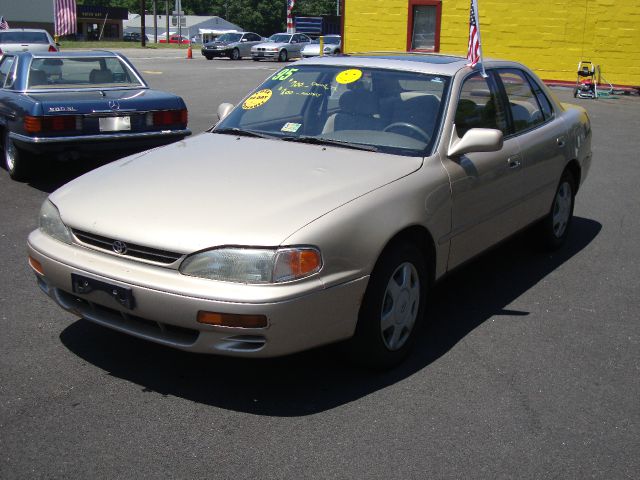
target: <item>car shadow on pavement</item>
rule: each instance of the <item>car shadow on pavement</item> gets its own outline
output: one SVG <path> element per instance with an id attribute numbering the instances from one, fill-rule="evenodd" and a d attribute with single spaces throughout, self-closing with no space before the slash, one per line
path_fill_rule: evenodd
<path id="1" fill-rule="evenodd" d="M 521 318 L 529 313 L 506 310 L 508 305 L 591 243 L 603 227 L 598 221 L 575 217 L 567 244 L 560 250 L 551 254 L 540 252 L 525 232 L 517 236 L 452 274 L 437 285 L 432 293 L 427 313 L 430 322 L 420 334 L 414 352 L 403 364 L 388 372 L 374 372 L 351 365 L 342 353 L 339 346 L 330 346 L 286 357 L 273 359 L 239 359 L 188 353 L 164 347 L 122 334 L 81 319 L 66 328 L 60 335 L 61 341 L 73 353 L 111 375 L 140 385 L 144 391 L 179 397 L 206 405 L 259 415 L 278 416 L 304 416 L 335 408 L 394 384 L 427 367 L 450 350 L 470 332 L 495 315 Z"/>
<path id="2" fill-rule="evenodd" d="M 32 187 L 43 192 L 51 193 L 72 180 L 84 174 L 108 163 L 115 161 L 121 157 L 111 156 L 104 156 L 98 158 L 68 161 L 64 162 L 58 161 L 53 161 L 49 163 L 41 162 L 34 173 L 33 177 L 27 183 Z"/>

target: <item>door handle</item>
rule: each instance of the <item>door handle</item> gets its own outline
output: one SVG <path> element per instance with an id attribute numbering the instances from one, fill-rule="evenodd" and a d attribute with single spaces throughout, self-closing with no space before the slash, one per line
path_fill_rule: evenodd
<path id="1" fill-rule="evenodd" d="M 518 155 L 510 157 L 507 159 L 508 168 L 512 169 L 519 168 L 521 165 L 521 157 Z"/>

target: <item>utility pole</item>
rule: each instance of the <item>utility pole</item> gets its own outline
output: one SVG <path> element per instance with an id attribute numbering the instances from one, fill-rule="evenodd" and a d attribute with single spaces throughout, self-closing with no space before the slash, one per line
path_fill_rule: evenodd
<path id="1" fill-rule="evenodd" d="M 141 29 L 141 46 L 144 47 L 146 46 L 146 32 L 145 28 L 146 18 L 146 0 L 140 0 L 140 7 Z"/>
<path id="2" fill-rule="evenodd" d="M 166 33 L 165 31 L 166 39 L 166 43 L 169 44 L 170 35 L 169 34 L 170 25 L 169 22 L 169 11 L 170 13 L 169 6 L 169 0 L 165 0 L 166 2 Z"/>
<path id="3" fill-rule="evenodd" d="M 153 19 L 154 31 L 154 43 L 158 43 L 157 26 L 157 0 L 153 0 L 153 13 L 154 21 Z"/>

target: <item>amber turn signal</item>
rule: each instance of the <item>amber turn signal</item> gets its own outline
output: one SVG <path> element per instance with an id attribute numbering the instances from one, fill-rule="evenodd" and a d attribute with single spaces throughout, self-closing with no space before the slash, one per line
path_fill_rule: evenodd
<path id="1" fill-rule="evenodd" d="M 294 277 L 300 277 L 314 272 L 318 270 L 321 264 L 321 258 L 319 252 L 310 249 L 306 250 L 291 251 L 292 252 L 289 258 L 289 267 Z"/>
<path id="2" fill-rule="evenodd" d="M 198 311 L 197 322 L 216 326 L 249 328 L 263 328 L 267 327 L 268 323 L 267 317 L 263 315 L 250 315 L 232 314 Z"/>
<path id="3" fill-rule="evenodd" d="M 42 131 L 42 120 L 40 117 L 28 116 L 28 115 L 24 117 L 24 128 L 27 133 L 37 133 Z"/>
<path id="4" fill-rule="evenodd" d="M 28 258 L 28 262 L 31 267 L 34 271 L 40 275 L 44 276 L 44 272 L 41 263 L 32 257 L 30 255 Z"/>

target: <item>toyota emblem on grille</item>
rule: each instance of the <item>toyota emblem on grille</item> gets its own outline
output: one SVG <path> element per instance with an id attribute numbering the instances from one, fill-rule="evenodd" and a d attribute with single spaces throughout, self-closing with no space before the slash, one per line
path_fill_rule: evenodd
<path id="1" fill-rule="evenodd" d="M 118 101 L 114 100 L 110 100 L 108 103 L 110 109 L 114 110 L 118 110 L 120 109 L 120 105 Z"/>
<path id="2" fill-rule="evenodd" d="M 127 252 L 127 244 L 123 242 L 118 240 L 113 242 L 112 247 L 113 251 L 118 254 L 123 255 Z"/>

